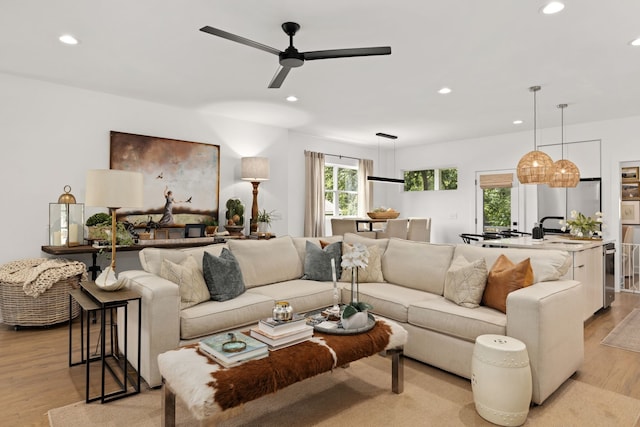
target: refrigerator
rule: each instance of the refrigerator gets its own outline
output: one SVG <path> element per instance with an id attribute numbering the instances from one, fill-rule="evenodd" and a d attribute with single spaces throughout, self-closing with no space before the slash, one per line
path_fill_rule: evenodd
<path id="1" fill-rule="evenodd" d="M 586 216 L 594 217 L 596 212 L 601 211 L 601 178 L 586 178 L 581 180 L 575 188 L 551 188 L 545 185 L 540 185 L 537 187 L 538 207 L 538 222 L 542 223 L 545 233 L 562 233 L 561 227 L 558 223 L 559 219 L 565 219 L 570 218 L 570 211 L 575 210 L 582 213 Z"/>

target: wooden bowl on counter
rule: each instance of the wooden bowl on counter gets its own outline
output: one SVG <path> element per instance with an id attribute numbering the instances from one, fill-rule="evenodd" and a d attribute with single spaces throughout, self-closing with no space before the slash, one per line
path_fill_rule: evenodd
<path id="1" fill-rule="evenodd" d="M 397 218 L 400 214 L 400 212 L 394 211 L 383 211 L 381 212 L 368 212 L 367 215 L 372 219 L 393 219 Z"/>

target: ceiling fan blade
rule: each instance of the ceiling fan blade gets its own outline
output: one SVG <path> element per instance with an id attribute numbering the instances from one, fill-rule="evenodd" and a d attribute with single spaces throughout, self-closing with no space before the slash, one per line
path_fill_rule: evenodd
<path id="1" fill-rule="evenodd" d="M 268 88 L 280 88 L 286 77 L 291 69 L 290 67 L 281 67 L 276 73 L 269 84 Z"/>
<path id="2" fill-rule="evenodd" d="M 391 47 L 378 47 L 360 48 L 342 49 L 328 50 L 304 52 L 303 54 L 305 60 L 327 59 L 332 58 L 354 57 L 361 56 L 387 55 L 391 54 Z"/>
<path id="3" fill-rule="evenodd" d="M 281 52 L 277 49 L 251 40 L 228 32 L 215 28 L 208 26 L 204 26 L 199 30 L 216 36 L 217 36 L 242 44 L 265 51 L 272 54 L 279 55 Z"/>

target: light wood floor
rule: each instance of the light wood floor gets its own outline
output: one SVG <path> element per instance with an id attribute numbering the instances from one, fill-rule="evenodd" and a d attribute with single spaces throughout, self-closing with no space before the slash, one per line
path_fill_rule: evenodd
<path id="1" fill-rule="evenodd" d="M 47 410 L 84 400 L 84 370 L 82 366 L 68 368 L 68 324 L 45 329 L 22 329 L 18 331 L 7 325 L 0 325 L 0 426 L 48 426 Z M 633 309 L 640 306 L 640 294 L 618 293 L 611 308 L 597 314 L 585 324 L 585 361 L 583 367 L 572 377 L 576 380 L 640 400 L 640 354 L 601 345 L 600 341 Z M 76 320 L 74 334 L 78 333 L 79 327 Z"/>

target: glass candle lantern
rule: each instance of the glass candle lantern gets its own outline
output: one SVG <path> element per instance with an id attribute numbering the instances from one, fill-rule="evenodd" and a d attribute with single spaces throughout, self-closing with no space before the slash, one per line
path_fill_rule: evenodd
<path id="1" fill-rule="evenodd" d="M 77 246 L 84 243 L 84 204 L 76 203 L 75 197 L 70 193 L 71 187 L 67 185 L 64 188 L 65 193 L 60 196 L 57 203 L 49 203 L 49 246 Z"/>

